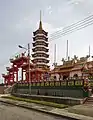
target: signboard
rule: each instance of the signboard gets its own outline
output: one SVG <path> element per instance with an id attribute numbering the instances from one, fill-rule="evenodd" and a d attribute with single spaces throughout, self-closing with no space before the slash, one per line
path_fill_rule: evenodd
<path id="1" fill-rule="evenodd" d="M 61 86 L 66 86 L 66 81 L 61 81 Z"/>
<path id="2" fill-rule="evenodd" d="M 83 85 L 83 81 L 75 81 L 75 86 L 82 86 Z"/>
<path id="3" fill-rule="evenodd" d="M 45 82 L 45 86 L 49 86 L 49 82 L 47 82 L 49 81 Z"/>
<path id="4" fill-rule="evenodd" d="M 55 82 L 55 86 L 60 86 L 60 81 L 56 81 L 58 82 Z"/>
<path id="5" fill-rule="evenodd" d="M 50 86 L 54 86 L 54 82 L 52 80 L 50 83 Z"/>
<path id="6" fill-rule="evenodd" d="M 74 86 L 74 81 L 69 81 L 68 84 L 68 86 Z"/>

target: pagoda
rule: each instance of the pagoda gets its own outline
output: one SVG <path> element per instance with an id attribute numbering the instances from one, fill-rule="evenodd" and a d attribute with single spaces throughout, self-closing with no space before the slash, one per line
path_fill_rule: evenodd
<path id="1" fill-rule="evenodd" d="M 48 64 L 49 62 L 48 57 L 49 59 L 48 50 L 49 52 L 48 45 L 48 32 L 44 31 L 42 27 L 41 15 L 40 13 L 40 17 L 39 28 L 34 32 L 33 33 L 33 44 L 32 42 L 33 46 L 33 50 L 32 48 L 33 55 L 32 53 L 33 60 L 32 61 L 36 66 L 38 68 L 49 68 Z"/>

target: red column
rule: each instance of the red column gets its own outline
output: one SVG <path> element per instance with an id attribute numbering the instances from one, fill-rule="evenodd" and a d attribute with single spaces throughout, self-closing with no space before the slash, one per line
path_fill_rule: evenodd
<path id="1" fill-rule="evenodd" d="M 13 65 L 13 84 L 14 82 L 14 63 Z"/>
<path id="2" fill-rule="evenodd" d="M 6 83 L 7 79 L 5 77 L 4 79 L 4 83 L 6 86 Z"/>
<path id="3" fill-rule="evenodd" d="M 16 82 L 18 82 L 18 70 L 16 73 Z"/>
<path id="4" fill-rule="evenodd" d="M 30 77 L 31 83 L 33 80 L 33 72 L 31 72 Z"/>
<path id="5" fill-rule="evenodd" d="M 38 72 L 36 70 L 36 81 L 38 81 Z"/>
<path id="6" fill-rule="evenodd" d="M 40 74 L 40 80 L 38 81 L 40 81 L 42 77 L 41 78 L 42 74 L 41 72 Z"/>
<path id="7" fill-rule="evenodd" d="M 40 81 L 41 77 L 41 73 L 39 71 L 38 81 Z"/>
<path id="8" fill-rule="evenodd" d="M 9 74 L 8 81 L 8 85 L 10 85 L 10 78 L 11 78 Z"/>
<path id="9" fill-rule="evenodd" d="M 23 79 L 23 67 L 21 72 L 22 74 L 21 73 L 22 76 L 22 81 Z"/>

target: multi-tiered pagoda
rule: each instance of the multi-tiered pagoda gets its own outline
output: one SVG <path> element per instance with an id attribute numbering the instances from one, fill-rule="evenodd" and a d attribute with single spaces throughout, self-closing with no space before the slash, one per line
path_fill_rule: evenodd
<path id="1" fill-rule="evenodd" d="M 49 59 L 48 50 L 49 52 L 48 45 L 48 32 L 44 31 L 42 27 L 42 22 L 40 18 L 39 28 L 40 29 L 38 29 L 34 32 L 33 33 L 33 37 L 34 35 L 33 40 L 33 44 L 32 42 L 33 46 L 33 50 L 32 48 L 33 54 L 32 53 L 33 60 L 32 61 L 36 66 L 38 68 L 49 68 L 48 64 L 49 62 L 48 57 Z"/>

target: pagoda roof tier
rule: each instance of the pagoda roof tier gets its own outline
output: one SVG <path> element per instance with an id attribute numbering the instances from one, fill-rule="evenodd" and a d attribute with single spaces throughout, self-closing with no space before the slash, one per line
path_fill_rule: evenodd
<path id="1" fill-rule="evenodd" d="M 21 57 L 13 59 L 10 59 L 10 62 L 16 64 L 20 62 L 21 61 L 26 62 L 27 64 L 28 59 L 29 58 L 25 56 L 21 56 Z"/>
<path id="2" fill-rule="evenodd" d="M 32 61 L 32 62 L 36 62 L 36 63 L 40 61 L 38 60 L 42 61 L 41 64 L 44 60 L 44 63 L 49 63 L 49 60 L 42 58 L 38 58 L 40 59 L 36 58 L 35 60 L 35 57 Z"/>
<path id="3" fill-rule="evenodd" d="M 50 44 L 44 40 L 37 40 L 35 41 L 31 44 L 36 44 L 38 43 L 41 44 L 39 43 Z"/>
<path id="4" fill-rule="evenodd" d="M 49 69 L 50 67 L 51 66 L 41 63 L 42 64 L 38 64 L 40 63 L 36 64 L 37 68 L 41 68 L 45 70 Z"/>
<path id="5" fill-rule="evenodd" d="M 6 67 L 7 71 L 11 72 L 16 71 L 18 71 L 18 67 L 14 67 L 10 68 L 11 67 Z"/>
<path id="6" fill-rule="evenodd" d="M 45 31 L 44 31 L 42 26 L 41 15 L 40 16 L 39 28 L 34 32 L 32 33 L 35 35 L 39 33 L 42 33 L 46 35 L 49 33 Z"/>
<path id="7" fill-rule="evenodd" d="M 48 47 L 48 43 L 44 42 L 37 42 L 37 41 L 31 44 L 33 44 L 33 47 L 39 46 L 43 46 Z"/>
<path id="8" fill-rule="evenodd" d="M 43 51 L 37 51 L 32 53 L 34 54 L 41 53 L 39 54 L 43 53 L 41 54 L 47 54 L 47 52 Z"/>
<path id="9" fill-rule="evenodd" d="M 38 35 L 34 37 L 33 36 L 33 41 L 41 41 L 48 42 L 48 37 L 44 36 L 40 36 Z"/>
<path id="10" fill-rule="evenodd" d="M 47 36 L 48 34 L 48 32 L 47 32 L 42 29 L 38 29 L 34 32 L 33 33 L 34 36 L 38 34 L 43 34 Z"/>
<path id="11" fill-rule="evenodd" d="M 33 49 L 38 47 L 39 48 L 43 48 L 48 49 L 48 44 L 47 46 L 45 45 L 44 45 L 40 44 L 42 45 L 39 44 L 34 46 L 33 45 Z"/>
<path id="12" fill-rule="evenodd" d="M 50 50 L 44 46 L 40 47 L 39 45 L 39 47 L 37 46 L 33 48 L 33 50 L 36 49 L 41 49 Z"/>
<path id="13" fill-rule="evenodd" d="M 33 60 L 43 60 L 50 61 L 45 57 L 37 57 L 33 58 Z"/>
<path id="14" fill-rule="evenodd" d="M 21 68 L 26 69 L 29 67 L 29 64 L 27 63 L 22 65 L 21 64 Z M 35 64 L 31 63 L 30 62 L 30 68 L 34 68 L 35 66 Z"/>
<path id="15" fill-rule="evenodd" d="M 33 53 L 32 56 L 33 57 L 41 56 L 41 54 L 45 57 L 48 58 L 49 56 L 50 55 L 46 53 Z"/>
<path id="16" fill-rule="evenodd" d="M 44 52 L 42 51 L 47 52 L 50 50 L 44 47 L 36 47 L 32 49 L 33 52 L 40 51 Z"/>

